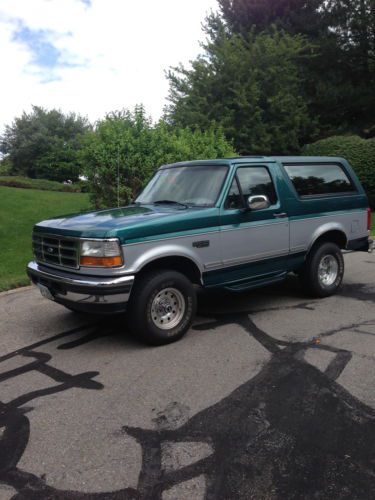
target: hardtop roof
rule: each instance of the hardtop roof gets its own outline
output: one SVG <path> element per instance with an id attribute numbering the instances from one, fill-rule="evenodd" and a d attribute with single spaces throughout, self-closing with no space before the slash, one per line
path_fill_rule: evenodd
<path id="1" fill-rule="evenodd" d="M 197 160 L 167 164 L 160 167 L 161 169 L 168 168 L 186 166 L 209 165 L 228 165 L 246 163 L 258 163 L 262 162 L 267 163 L 302 163 L 300 162 L 306 163 L 317 162 L 321 163 L 328 162 L 340 162 L 345 161 L 342 157 L 318 156 L 241 156 L 239 157 L 233 157 L 216 159 L 206 160 Z"/>
<path id="2" fill-rule="evenodd" d="M 312 163 L 337 162 L 341 162 L 346 160 L 342 157 L 328 156 L 275 156 L 271 158 L 278 163 L 298 163 L 305 162 Z"/>

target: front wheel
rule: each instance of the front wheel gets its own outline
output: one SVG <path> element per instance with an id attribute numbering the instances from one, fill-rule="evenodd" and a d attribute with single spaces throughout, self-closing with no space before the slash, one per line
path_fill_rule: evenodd
<path id="1" fill-rule="evenodd" d="M 167 344 L 178 340 L 187 332 L 193 321 L 196 311 L 196 295 L 193 285 L 187 277 L 179 272 L 166 270 L 159 270 L 145 274 L 136 280 L 128 306 L 128 322 L 130 329 L 148 343 L 155 345 Z"/>
<path id="2" fill-rule="evenodd" d="M 336 293 L 342 283 L 344 272 L 344 261 L 342 253 L 340 249 L 335 243 L 328 242 L 322 244 L 311 251 L 308 257 L 300 275 L 301 282 L 304 289 L 308 294 L 317 297 L 327 297 Z"/>
<path id="3" fill-rule="evenodd" d="M 78 308 L 73 307 L 75 306 L 70 306 L 64 305 L 65 308 L 70 311 L 78 314 L 84 314 L 86 313 Z"/>

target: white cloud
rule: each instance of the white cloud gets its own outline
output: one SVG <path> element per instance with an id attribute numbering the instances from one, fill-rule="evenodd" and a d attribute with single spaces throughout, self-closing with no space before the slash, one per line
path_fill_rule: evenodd
<path id="1" fill-rule="evenodd" d="M 137 103 L 144 103 L 148 112 L 155 120 L 160 116 L 168 91 L 168 83 L 163 73 L 166 69 L 181 62 L 185 64 L 200 52 L 199 42 L 204 36 L 201 30 L 201 24 L 208 10 L 217 8 L 216 0 L 92 0 L 91 5 L 82 0 L 0 0 L 0 41 L 2 65 L 0 84 L 0 130 L 33 104 L 51 108 L 60 108 L 64 111 L 75 111 L 88 116 L 92 121 L 102 117 L 106 112 L 124 107 L 132 107 Z M 51 46 L 59 50 L 56 64 L 51 63 L 44 65 L 41 57 Z"/>

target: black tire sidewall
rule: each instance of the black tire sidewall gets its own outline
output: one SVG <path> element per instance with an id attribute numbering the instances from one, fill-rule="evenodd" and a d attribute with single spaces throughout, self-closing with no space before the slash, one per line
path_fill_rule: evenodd
<path id="1" fill-rule="evenodd" d="M 339 247 L 334 243 L 327 242 L 318 247 L 313 253 L 307 263 L 308 267 L 308 280 L 310 283 L 310 287 L 315 294 L 321 297 L 329 296 L 335 293 L 341 286 L 344 274 L 344 261 L 342 253 Z M 318 274 L 319 265 L 322 259 L 328 255 L 333 256 L 338 264 L 338 273 L 334 283 L 328 286 L 323 285 L 319 279 Z"/>
<path id="2" fill-rule="evenodd" d="M 157 345 L 166 344 L 180 339 L 186 332 L 190 326 L 195 316 L 196 310 L 196 294 L 193 285 L 183 274 L 172 271 L 162 271 L 144 277 L 138 284 L 135 290 L 130 304 L 129 314 L 131 318 L 132 328 L 136 334 L 141 336 L 148 342 Z M 170 330 L 164 330 L 157 327 L 154 323 L 151 316 L 151 308 L 153 300 L 158 293 L 165 288 L 175 288 L 182 294 L 185 300 L 185 312 L 180 323 Z"/>

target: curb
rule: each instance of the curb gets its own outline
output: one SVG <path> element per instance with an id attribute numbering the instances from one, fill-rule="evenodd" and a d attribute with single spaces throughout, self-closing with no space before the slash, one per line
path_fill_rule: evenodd
<path id="1" fill-rule="evenodd" d="M 0 293 L 0 298 L 3 296 L 11 295 L 15 293 L 27 291 L 33 289 L 34 287 L 33 285 L 29 285 L 27 286 L 19 287 L 17 288 L 1 292 Z"/>

